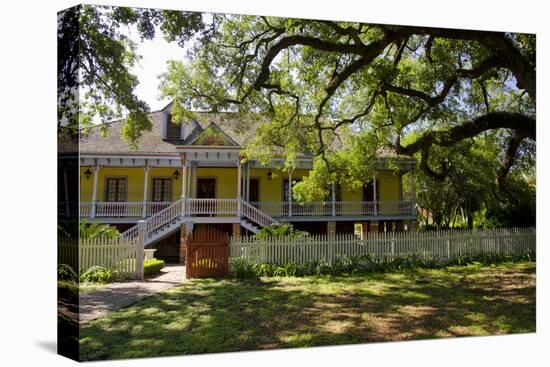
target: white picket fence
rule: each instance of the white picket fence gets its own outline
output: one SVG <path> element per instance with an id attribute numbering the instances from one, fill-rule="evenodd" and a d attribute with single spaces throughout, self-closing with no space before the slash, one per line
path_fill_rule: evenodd
<path id="1" fill-rule="evenodd" d="M 247 259 L 256 263 L 274 263 L 281 264 L 291 262 L 299 264 L 314 261 L 324 261 L 330 263 L 338 258 L 349 258 L 353 256 L 368 255 L 377 259 L 405 257 L 415 255 L 425 260 L 436 259 L 443 261 L 449 261 L 461 256 L 470 256 L 486 253 L 515 254 L 535 253 L 536 247 L 536 237 L 534 228 L 502 228 L 498 229 L 470 230 L 451 230 L 416 232 L 401 232 L 369 233 L 367 238 L 362 240 L 351 234 L 341 234 L 333 236 L 321 235 L 314 235 L 301 238 L 275 237 L 264 239 L 257 239 L 253 237 L 235 237 L 230 240 L 230 258 L 236 258 Z"/>
<path id="2" fill-rule="evenodd" d="M 81 271 L 86 270 L 94 266 L 102 266 L 108 268 L 113 269 L 132 278 L 142 278 L 143 270 L 143 261 L 135 261 L 143 256 L 143 244 L 139 246 L 140 241 L 136 239 L 132 240 L 122 236 L 114 238 L 101 237 L 90 239 L 86 239 L 58 238 L 58 264 L 69 264 L 76 271 Z"/>

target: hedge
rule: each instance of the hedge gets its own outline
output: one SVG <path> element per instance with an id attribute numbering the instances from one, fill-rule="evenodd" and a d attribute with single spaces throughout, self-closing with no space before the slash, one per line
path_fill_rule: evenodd
<path id="1" fill-rule="evenodd" d="M 161 260 L 155 258 L 153 259 L 145 260 L 144 263 L 144 275 L 147 276 L 154 274 L 158 272 L 165 266 L 165 261 Z"/>

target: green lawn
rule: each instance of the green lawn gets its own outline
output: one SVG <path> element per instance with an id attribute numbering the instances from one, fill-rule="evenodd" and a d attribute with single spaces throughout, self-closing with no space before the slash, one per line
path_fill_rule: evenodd
<path id="1" fill-rule="evenodd" d="M 496 266 L 470 266 L 364 276 L 285 278 L 264 278 L 260 280 L 241 281 L 232 279 L 217 279 L 191 280 L 183 285 L 92 322 L 81 329 L 81 359 L 86 360 L 111 359 L 313 346 L 464 336 L 535 332 L 535 263 L 509 263 Z"/>

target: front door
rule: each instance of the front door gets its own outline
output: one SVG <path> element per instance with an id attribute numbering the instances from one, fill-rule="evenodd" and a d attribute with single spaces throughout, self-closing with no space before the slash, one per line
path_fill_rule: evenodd
<path id="1" fill-rule="evenodd" d="M 197 198 L 204 199 L 212 199 L 216 197 L 216 180 L 213 178 L 198 178 L 197 181 Z"/>
<path id="2" fill-rule="evenodd" d="M 216 180 L 213 178 L 197 178 L 197 199 L 215 199 L 216 195 Z M 192 208 L 192 212 L 193 210 L 197 216 L 212 216 L 216 214 L 216 203 L 211 201 L 204 202 L 200 202 L 196 203 L 196 206 Z"/>
<path id="3" fill-rule="evenodd" d="M 249 197 L 249 202 L 259 202 L 259 179 L 257 178 L 250 178 L 250 183 L 249 190 L 250 188 Z"/>
<path id="4" fill-rule="evenodd" d="M 375 201 L 374 190 L 374 182 L 370 181 L 369 183 L 363 186 L 363 195 L 362 199 L 364 203 L 361 205 L 362 209 L 362 214 L 371 215 L 377 212 L 378 203 L 372 203 Z M 377 194 L 379 191 L 379 185 L 377 180 L 376 184 L 376 188 Z"/>

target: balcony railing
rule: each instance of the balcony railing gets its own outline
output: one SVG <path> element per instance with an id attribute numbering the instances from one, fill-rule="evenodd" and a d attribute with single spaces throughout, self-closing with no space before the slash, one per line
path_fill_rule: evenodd
<path id="1" fill-rule="evenodd" d="M 145 202 L 147 203 L 139 202 L 96 202 L 95 207 L 95 217 L 141 217 L 145 216 L 148 217 L 153 215 L 170 206 L 173 202 Z M 93 210 L 93 202 L 80 202 L 80 217 L 91 217 Z"/>
<path id="2" fill-rule="evenodd" d="M 381 201 L 377 202 L 357 201 L 339 201 L 337 202 L 314 202 L 302 203 L 294 202 L 290 203 L 286 202 L 252 202 L 251 204 L 260 210 L 273 217 L 298 216 L 381 216 L 379 215 L 391 216 L 395 215 L 402 216 L 411 216 L 416 214 L 414 202 L 410 201 Z"/>
<path id="3" fill-rule="evenodd" d="M 415 203 L 411 201 L 382 201 L 378 202 L 356 201 L 340 201 L 338 202 L 313 202 L 305 203 L 291 202 L 252 202 L 251 205 L 271 217 L 312 216 L 412 216 L 416 215 Z M 171 205 L 171 202 L 146 202 L 144 207 L 144 202 L 96 202 L 95 207 L 95 217 L 149 217 L 161 211 Z M 239 211 L 239 201 L 235 199 L 207 199 L 187 198 L 184 204 L 185 216 L 224 215 L 230 215 L 237 216 Z M 94 210 L 92 202 L 80 202 L 80 217 L 91 217 Z"/>

